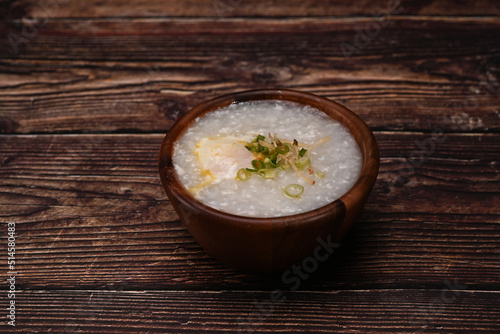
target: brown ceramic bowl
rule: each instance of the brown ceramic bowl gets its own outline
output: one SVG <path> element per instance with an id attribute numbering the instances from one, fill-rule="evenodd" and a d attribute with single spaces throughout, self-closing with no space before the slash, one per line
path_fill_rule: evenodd
<path id="1" fill-rule="evenodd" d="M 361 118 L 346 108 L 330 100 L 308 93 L 284 90 L 254 90 L 220 96 L 196 106 L 174 124 L 167 134 L 162 144 L 159 157 L 159 171 L 163 186 L 173 206 L 190 233 L 207 252 L 224 263 L 247 272 L 266 274 L 279 273 L 305 258 L 311 256 L 321 242 L 319 238 L 324 242 L 339 243 L 351 227 L 362 208 L 376 180 L 379 167 L 379 153 L 377 144 L 373 134 Z M 175 171 L 172 161 L 174 144 L 195 119 L 208 113 L 232 103 L 268 99 L 291 101 L 319 109 L 348 128 L 360 147 L 363 157 L 363 164 L 360 176 L 352 188 L 340 198 L 320 208 L 307 212 L 289 216 L 270 218 L 260 218 L 240 216 L 219 211 L 203 204 L 194 198 L 181 183 Z M 326 254 L 324 250 L 322 257 Z"/>

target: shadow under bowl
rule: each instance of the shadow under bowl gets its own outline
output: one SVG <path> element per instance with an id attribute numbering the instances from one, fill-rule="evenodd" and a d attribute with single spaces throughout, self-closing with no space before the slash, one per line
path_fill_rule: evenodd
<path id="1" fill-rule="evenodd" d="M 162 184 L 169 199 L 180 218 L 196 241 L 210 254 L 222 262 L 246 272 L 261 274 L 281 273 L 292 265 L 313 254 L 321 246 L 329 253 L 328 244 L 339 243 L 350 229 L 361 210 L 376 181 L 380 162 L 378 146 L 373 134 L 364 121 L 351 111 L 339 104 L 325 98 L 308 93 L 283 89 L 269 89 L 248 91 L 224 95 L 205 102 L 193 108 L 176 122 L 166 135 L 161 146 L 159 157 L 159 171 Z M 176 173 L 172 159 L 176 142 L 190 125 L 198 118 L 206 114 L 234 103 L 253 101 L 257 100 L 283 100 L 310 106 L 321 111 L 347 128 L 359 146 L 362 154 L 362 167 L 359 177 L 349 191 L 336 200 L 322 207 L 310 211 L 289 216 L 262 218 L 240 216 L 220 211 L 204 204 L 194 198 L 182 184 Z"/>

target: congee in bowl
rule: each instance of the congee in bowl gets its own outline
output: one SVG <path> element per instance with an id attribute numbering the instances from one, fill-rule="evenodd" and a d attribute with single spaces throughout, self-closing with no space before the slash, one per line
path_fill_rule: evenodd
<path id="1" fill-rule="evenodd" d="M 288 101 L 273 100 L 234 103 L 196 119 L 174 145 L 173 163 L 180 180 L 192 195 L 201 202 L 216 209 L 237 215 L 252 217 L 273 217 L 291 215 L 319 208 L 339 198 L 353 186 L 361 171 L 362 157 L 359 147 L 347 128 L 315 108 Z"/>
<path id="2" fill-rule="evenodd" d="M 278 273 L 317 253 L 318 247 L 326 246 L 327 254 L 331 254 L 330 245 L 341 242 L 359 214 L 376 180 L 379 166 L 379 150 L 373 134 L 364 122 L 356 114 L 337 103 L 316 95 L 292 90 L 272 89 L 248 91 L 220 96 L 197 105 L 177 121 L 164 137 L 159 156 L 159 171 L 163 187 L 175 211 L 197 242 L 213 256 L 225 263 L 247 272 L 264 274 Z"/>

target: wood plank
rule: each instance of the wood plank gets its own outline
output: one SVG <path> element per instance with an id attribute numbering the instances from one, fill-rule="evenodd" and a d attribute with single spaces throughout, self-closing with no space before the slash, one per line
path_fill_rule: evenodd
<path id="1" fill-rule="evenodd" d="M 491 0 L 462 0 L 458 6 L 456 1 L 450 0 L 411 1 L 363 0 L 355 2 L 343 0 L 311 0 L 307 1 L 293 0 L 286 1 L 230 0 L 186 0 L 181 2 L 169 0 L 128 1 L 122 0 L 109 0 L 104 2 L 96 0 L 82 2 L 67 0 L 19 0 L 14 2 L 10 1 L 3 1 L 1 8 L 0 16 L 6 16 L 10 18 L 32 17 L 71 18 L 161 17 L 256 17 L 269 16 L 273 17 L 308 16 L 345 16 L 368 15 L 384 10 L 389 10 L 392 14 L 409 15 L 440 15 L 444 16 L 463 15 L 467 16 L 500 15 L 500 7 L 497 1 Z"/>
<path id="2" fill-rule="evenodd" d="M 279 1 L 231 0 L 142 1 L 0 0 L 0 240 L 6 240 L 6 223 L 16 223 L 16 329 L 1 321 L 0 332 L 159 333 L 245 332 L 364 333 L 499 333 L 500 253 L 499 163 L 500 115 L 499 73 L 500 4 L 493 0 L 359 1 Z M 172 123 L 194 105 L 218 94 L 262 87 L 285 87 L 314 92 L 345 104 L 363 117 L 375 132 L 383 158 L 378 181 L 355 227 L 329 259 L 299 279 L 297 272 L 273 277 L 250 276 L 226 267 L 205 253 L 182 225 L 160 186 L 156 164 L 159 145 Z M 358 31 L 383 26 L 365 41 Z M 275 306 L 270 301 L 273 289 L 283 293 Z M 372 17 L 393 4 L 384 20 Z M 7 273 L 7 262 L 1 261 L 0 270 Z M 357 49 L 348 55 L 347 43 Z"/>
<path id="3" fill-rule="evenodd" d="M 458 282 L 458 287 L 445 283 L 437 290 L 355 290 L 322 292 L 318 293 L 281 290 L 272 303 L 270 291 L 221 291 L 217 292 L 187 291 L 170 292 L 156 291 L 18 291 L 16 299 L 19 317 L 15 327 L 23 332 L 36 333 L 45 333 L 49 327 L 52 332 L 105 333 L 217 333 L 223 332 L 240 333 L 262 332 L 283 333 L 299 332 L 316 333 L 389 333 L 394 332 L 403 333 L 493 333 L 499 328 L 497 321 L 500 311 L 497 292 L 472 291 Z M 0 330 L 12 330 L 6 323 L 2 322 Z"/>
<path id="4" fill-rule="evenodd" d="M 107 288 L 122 284 L 129 289 L 219 289 L 222 283 L 226 288 L 259 287 L 279 282 L 281 277 L 262 278 L 243 274 L 221 264 L 206 254 L 183 227 L 162 190 L 157 173 L 157 155 L 163 135 L 91 134 L 83 135 L 0 135 L 0 223 L 15 222 L 17 235 L 17 267 L 22 289 L 73 288 Z M 367 288 L 373 286 L 397 288 L 409 286 L 434 287 L 445 279 L 459 278 L 470 287 L 497 289 L 500 282 L 499 246 L 500 234 L 498 142 L 499 134 L 447 134 L 433 139 L 431 133 L 410 133 L 376 132 L 382 155 L 381 171 L 376 185 L 355 228 L 339 250 L 308 281 L 309 289 Z M 6 269 L 5 262 L 0 267 Z"/>
<path id="5" fill-rule="evenodd" d="M 447 131 L 499 131 L 500 78 L 496 62 L 500 49 L 500 20 L 450 22 L 446 20 L 412 21 L 395 20 L 358 53 L 346 58 L 340 44 L 346 41 L 354 45 L 356 26 L 367 24 L 370 20 L 268 20 L 245 21 L 230 19 L 217 21 L 199 20 L 119 21 L 51 21 L 31 39 L 19 45 L 19 52 L 13 56 L 10 44 L 0 49 L 0 128 L 3 133 L 78 132 L 82 131 L 149 132 L 164 132 L 181 115 L 198 103 L 221 94 L 242 90 L 269 87 L 284 87 L 313 92 L 345 104 L 366 120 L 371 127 L 382 130 L 423 130 L 438 126 Z M 11 29 L 3 25 L 1 36 Z"/>

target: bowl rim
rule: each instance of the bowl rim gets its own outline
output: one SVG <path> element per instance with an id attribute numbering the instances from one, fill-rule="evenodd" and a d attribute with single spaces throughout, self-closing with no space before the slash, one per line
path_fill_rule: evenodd
<path id="1" fill-rule="evenodd" d="M 159 169 L 161 181 L 168 195 L 169 191 L 177 197 L 181 203 L 187 203 L 200 212 L 205 212 L 225 221 L 229 221 L 251 225 L 258 224 L 261 228 L 270 227 L 278 222 L 298 224 L 316 220 L 320 217 L 327 217 L 340 206 L 345 208 L 346 199 L 352 198 L 353 194 L 359 192 L 366 197 L 370 192 L 376 180 L 378 173 L 380 160 L 378 145 L 372 132 L 364 121 L 352 111 L 340 104 L 326 98 L 311 93 L 289 89 L 255 89 L 226 94 L 215 97 L 195 106 L 174 123 L 165 136 L 162 142 L 159 155 Z M 175 144 L 180 137 L 192 124 L 198 118 L 208 113 L 227 106 L 231 104 L 258 100 L 280 100 L 293 102 L 314 107 L 340 123 L 347 128 L 356 141 L 362 153 L 362 169 L 355 183 L 347 192 L 337 199 L 325 205 L 315 209 L 291 215 L 272 217 L 264 217 L 242 216 L 218 210 L 203 203 L 190 194 L 178 177 L 174 167 L 172 158 Z M 353 133 L 354 128 L 360 133 L 359 140 Z M 186 126 L 182 126 L 183 122 L 187 122 Z"/>

